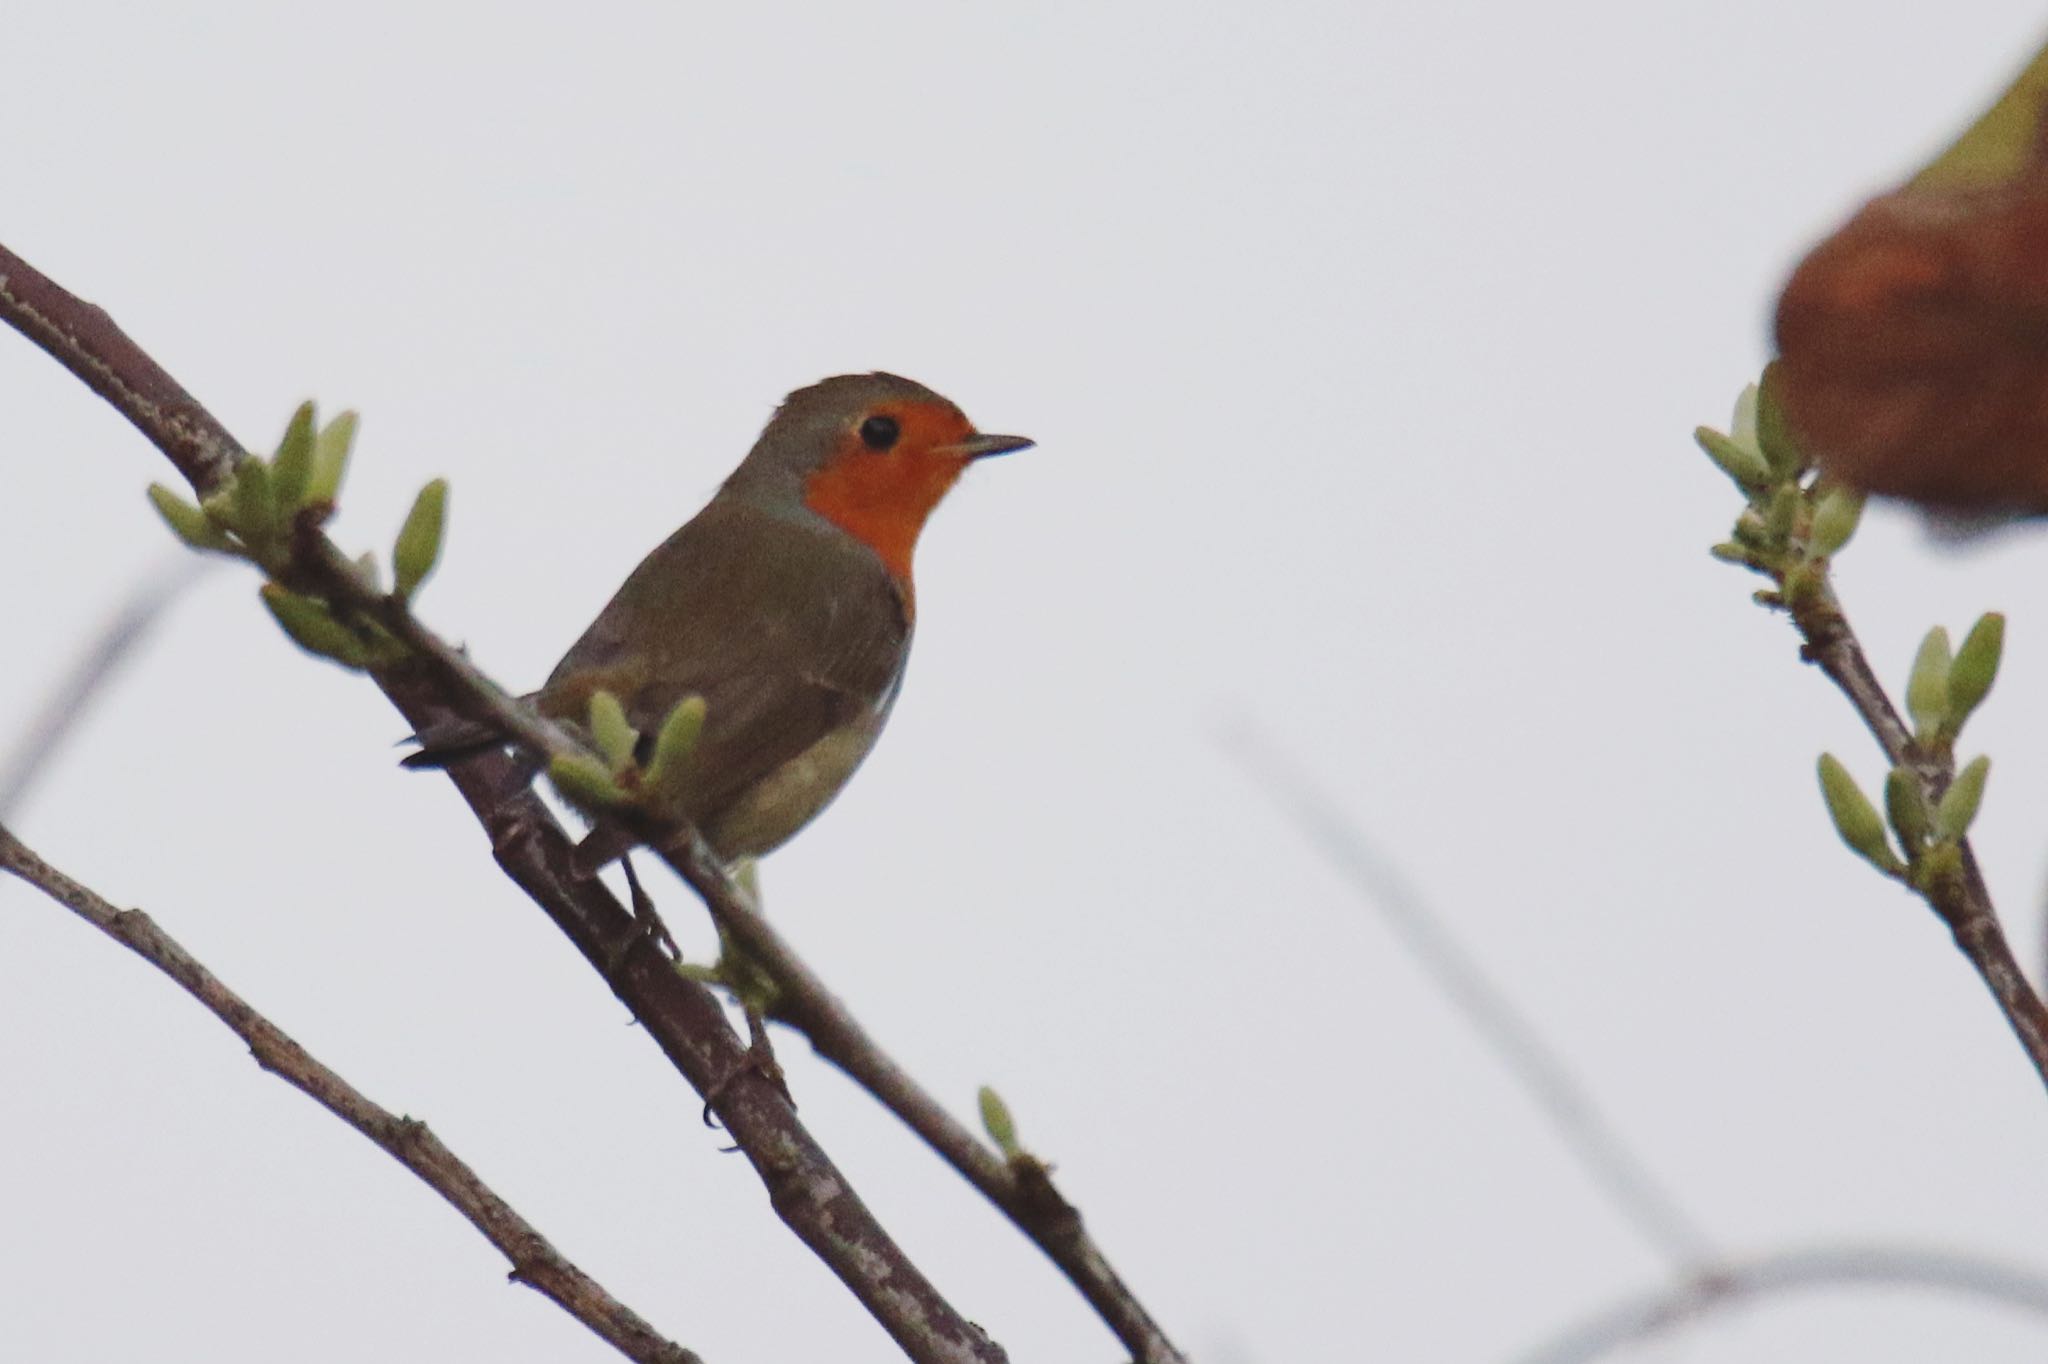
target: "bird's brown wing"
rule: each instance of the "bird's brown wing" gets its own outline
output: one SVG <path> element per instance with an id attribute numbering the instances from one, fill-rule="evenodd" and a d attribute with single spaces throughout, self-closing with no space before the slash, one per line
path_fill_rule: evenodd
<path id="1" fill-rule="evenodd" d="M 642 735 L 655 733 L 674 706 L 693 693 L 706 701 L 706 717 L 694 758 L 685 814 L 702 823 L 769 774 L 831 733 L 885 705 L 900 678 L 911 632 L 901 598 L 879 560 L 861 545 L 802 511 L 783 514 L 724 497 L 715 501 L 645 559 L 557 667 L 539 697 L 544 712 L 580 722 L 595 689 L 613 691 Z"/>

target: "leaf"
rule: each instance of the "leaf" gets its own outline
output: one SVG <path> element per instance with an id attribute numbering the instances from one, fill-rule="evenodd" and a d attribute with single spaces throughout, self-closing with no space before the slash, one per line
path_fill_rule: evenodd
<path id="1" fill-rule="evenodd" d="M 266 583 L 260 590 L 261 599 L 282 628 L 303 649 L 353 669 L 362 669 L 368 661 L 368 650 L 354 633 L 334 618 L 326 605 L 316 599 L 293 592 L 275 583 Z"/>
<path id="2" fill-rule="evenodd" d="M 610 691 L 598 689 L 590 696 L 588 708 L 589 726 L 597 748 L 615 772 L 630 767 L 640 735 L 628 721 L 620 700 Z"/>
<path id="3" fill-rule="evenodd" d="M 984 1130 L 1006 1159 L 1014 1159 L 1022 1153 L 1012 1115 L 1005 1102 L 991 1086 L 981 1086 L 978 1092 L 978 1104 Z"/>
<path id="4" fill-rule="evenodd" d="M 1833 486 L 1822 494 L 1814 510 L 1808 541 L 1811 552 L 1815 557 L 1831 558 L 1847 545 L 1857 529 L 1865 502 L 1864 494 L 1845 487 Z"/>
<path id="5" fill-rule="evenodd" d="M 1694 440 L 1717 466 L 1746 493 L 1767 485 L 1771 479 L 1770 468 L 1758 452 L 1739 443 L 1727 435 L 1704 426 L 1695 429 Z"/>
<path id="6" fill-rule="evenodd" d="M 448 485 L 446 479 L 434 479 L 421 489 L 398 535 L 393 552 L 394 590 L 401 597 L 410 598 L 436 565 L 441 551 L 444 530 Z"/>
<path id="7" fill-rule="evenodd" d="M 345 411 L 331 421 L 317 435 L 304 497 L 307 504 L 332 504 L 337 500 L 345 475 L 358 423 L 357 413 Z"/>
<path id="8" fill-rule="evenodd" d="M 2040 136 L 2044 99 L 2048 99 L 2048 48 L 2043 48 L 2019 74 L 1998 100 L 1949 146 L 1913 177 L 1911 185 L 1915 190 L 1976 191 L 2012 183 L 2034 167 L 2040 158 Z"/>
<path id="9" fill-rule="evenodd" d="M 275 495 L 270 468 L 261 458 L 251 455 L 236 464 L 230 505 L 234 528 L 241 537 L 255 547 L 274 539 L 277 522 Z"/>
<path id="10" fill-rule="evenodd" d="M 1793 479 L 1803 472 L 1809 462 L 1792 433 L 1783 405 L 1784 372 L 1781 361 L 1772 361 L 1764 370 L 1759 383 L 1756 410 L 1756 436 L 1758 449 L 1774 475 L 1780 479 Z"/>
<path id="11" fill-rule="evenodd" d="M 1907 709 L 1914 723 L 1916 735 L 1924 739 L 1938 733 L 1949 717 L 1948 675 L 1952 664 L 1948 633 L 1943 627 L 1937 626 L 1928 631 L 1918 651 L 1909 677 L 1906 694 Z"/>
<path id="12" fill-rule="evenodd" d="M 312 471 L 315 449 L 314 404 L 308 400 L 296 410 L 279 445 L 272 464 L 272 474 L 277 512 L 281 519 L 290 520 L 304 502 Z"/>
<path id="13" fill-rule="evenodd" d="M 1975 818 L 1982 800 L 1988 776 L 1989 757 L 1979 755 L 1956 774 L 1937 806 L 1934 816 L 1935 831 L 1942 840 L 1959 843 L 1966 835 Z"/>
<path id="14" fill-rule="evenodd" d="M 1818 773 L 1828 813 L 1839 835 L 1850 848 L 1881 871 L 1896 875 L 1903 867 L 1888 845 L 1883 824 L 1874 807 L 1835 755 L 1823 753 L 1818 762 Z"/>
<path id="15" fill-rule="evenodd" d="M 1975 624 L 1957 651 L 1947 677 L 1947 722 L 1951 732 L 1957 731 L 1986 697 L 1996 678 L 2001 661 L 2005 619 L 2002 613 L 1984 614 Z"/>
<path id="16" fill-rule="evenodd" d="M 162 484 L 151 483 L 146 491 L 151 503 L 175 535 L 188 546 L 194 549 L 233 553 L 234 547 L 228 536 L 197 506 Z"/>
<path id="17" fill-rule="evenodd" d="M 679 702 L 664 719 L 656 740 L 654 751 L 646 770 L 646 788 L 656 801 L 671 802 L 680 796 L 680 782 L 688 768 L 707 713 L 706 703 L 701 696 L 691 695 Z"/>
<path id="18" fill-rule="evenodd" d="M 1911 855 L 1924 846 L 1932 830 L 1932 816 L 1920 778 L 1911 768 L 1900 766 L 1893 769 L 1887 776 L 1885 787 L 1885 803 L 1889 821 L 1901 844 Z"/>
<path id="19" fill-rule="evenodd" d="M 550 778 L 561 793 L 572 804 L 587 808 L 602 808 L 626 803 L 630 798 L 628 792 L 614 781 L 610 772 L 597 759 L 586 754 L 560 754 L 551 760 L 548 771 Z"/>

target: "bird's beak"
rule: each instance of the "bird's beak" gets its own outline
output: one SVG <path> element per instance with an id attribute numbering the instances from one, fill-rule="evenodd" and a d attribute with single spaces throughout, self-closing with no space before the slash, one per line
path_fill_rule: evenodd
<path id="1" fill-rule="evenodd" d="M 944 447 L 945 452 L 956 455 L 967 461 L 1018 451 L 1032 447 L 1036 442 L 1023 436 L 991 434 L 976 434 L 963 440 Z"/>

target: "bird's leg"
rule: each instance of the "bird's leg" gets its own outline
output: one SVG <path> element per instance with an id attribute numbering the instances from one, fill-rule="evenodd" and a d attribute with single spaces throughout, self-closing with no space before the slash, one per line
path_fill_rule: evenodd
<path id="1" fill-rule="evenodd" d="M 630 855 L 622 854 L 620 860 L 629 888 L 634 917 L 641 930 L 665 950 L 671 961 L 680 964 L 682 955 L 679 947 L 642 886 L 630 860 Z"/>
<path id="2" fill-rule="evenodd" d="M 784 1071 L 775 1057 L 766 1022 L 776 1006 L 779 990 L 775 980 L 720 927 L 720 954 L 714 967 L 700 971 L 682 968 L 688 973 L 714 981 L 729 990 L 742 1008 L 751 1041 L 745 1054 L 706 1094 L 704 1116 L 707 1126 L 712 1123 L 712 1106 L 734 1080 L 751 1071 L 774 1083 L 793 1104 Z M 755 861 L 749 857 L 731 867 L 733 876 L 754 906 L 759 906 L 759 887 Z"/>

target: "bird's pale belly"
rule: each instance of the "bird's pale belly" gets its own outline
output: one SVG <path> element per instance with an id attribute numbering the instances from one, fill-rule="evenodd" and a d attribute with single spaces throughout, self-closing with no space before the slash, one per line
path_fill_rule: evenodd
<path id="1" fill-rule="evenodd" d="M 821 812 L 839 792 L 873 746 L 887 716 L 887 701 L 863 718 L 834 731 L 754 785 L 706 823 L 704 833 L 715 850 L 727 861 L 763 855 L 785 842 Z"/>

